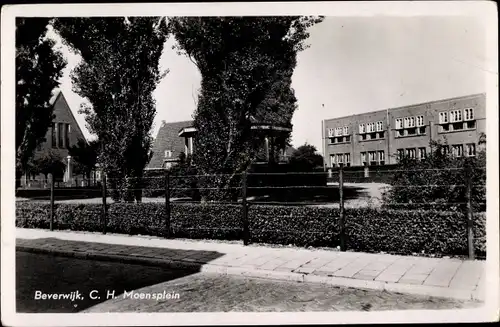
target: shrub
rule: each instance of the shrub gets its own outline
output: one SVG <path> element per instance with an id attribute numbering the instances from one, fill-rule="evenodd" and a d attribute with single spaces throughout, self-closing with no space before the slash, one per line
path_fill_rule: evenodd
<path id="1" fill-rule="evenodd" d="M 173 204 L 171 208 L 171 217 L 173 233 L 174 237 L 223 239 L 230 240 L 241 239 L 242 235 L 241 212 L 241 206 L 232 204 L 210 204 L 212 203 L 198 204 L 187 203 L 183 204 Z"/>
<path id="2" fill-rule="evenodd" d="M 50 203 L 42 203 L 22 201 L 20 202 L 16 202 L 16 227 L 29 228 L 36 228 L 45 229 L 49 228 L 50 210 Z"/>
<path id="3" fill-rule="evenodd" d="M 477 157 L 455 157 L 447 152 L 448 145 L 433 141 L 430 145 L 431 151 L 424 160 L 405 157 L 399 159 L 398 168 L 390 182 L 392 187 L 384 196 L 385 205 L 391 208 L 398 206 L 405 209 L 412 209 L 419 208 L 418 204 L 422 204 L 421 209 L 426 209 L 437 201 L 439 205 L 434 205 L 434 209 L 447 210 L 464 210 L 466 202 L 466 184 L 470 177 L 472 185 L 471 198 L 474 211 L 485 211 L 486 195 L 486 159 L 484 150 L 478 152 Z"/>
<path id="4" fill-rule="evenodd" d="M 286 245 L 291 244 L 301 246 L 327 246 L 334 247 L 340 244 L 338 224 L 339 211 L 335 208 L 303 207 L 262 205 L 251 205 L 248 210 L 251 235 L 251 241 L 256 242 L 282 244 Z"/>
<path id="5" fill-rule="evenodd" d="M 110 204 L 108 211 L 108 222 L 107 226 L 109 231 L 113 233 L 123 233 L 131 235 L 135 235 L 139 234 L 144 235 L 161 236 L 165 235 L 165 204 L 161 203 L 122 203 L 118 204 Z"/>
<path id="6" fill-rule="evenodd" d="M 467 254 L 467 219 L 461 212 L 448 212 L 433 210 L 417 210 L 413 211 L 387 210 L 370 208 L 346 209 L 347 248 L 355 251 L 374 252 L 381 251 L 406 254 L 416 253 L 462 255 Z M 475 235 L 483 235 L 485 215 L 477 214 L 475 218 Z M 476 249 L 479 254 L 485 252 L 485 247 L 479 245 L 482 241 L 478 240 Z"/>
<path id="7" fill-rule="evenodd" d="M 143 193 L 145 197 L 165 197 L 165 177 L 164 179 L 165 174 L 164 170 L 148 170 L 144 172 L 143 182 L 144 184 L 144 191 Z"/>
<path id="8" fill-rule="evenodd" d="M 402 254 L 422 253 L 430 254 L 467 255 L 467 218 L 460 212 L 448 212 L 433 210 L 404 211 L 367 208 L 353 209 L 345 208 L 347 246 L 349 250 L 368 252 L 384 252 Z M 339 210 L 335 208 L 299 206 L 249 205 L 248 213 L 251 241 L 284 245 L 337 247 L 340 243 L 339 228 Z M 242 239 L 241 205 L 209 203 L 171 203 L 171 228 L 173 237 L 236 240 Z M 165 203 L 114 203 L 109 205 L 107 223 L 107 230 L 114 233 L 137 234 L 160 236 L 165 235 Z M 54 228 L 96 232 L 102 230 L 102 204 L 55 204 Z M 35 203 L 17 202 L 16 207 L 16 226 L 27 228 L 48 228 L 50 207 L 48 203 Z M 475 251 L 480 255 L 486 255 L 486 214 L 474 214 Z"/>

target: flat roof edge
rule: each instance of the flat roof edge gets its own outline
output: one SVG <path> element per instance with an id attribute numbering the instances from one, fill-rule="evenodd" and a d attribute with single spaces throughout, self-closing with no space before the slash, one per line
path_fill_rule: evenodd
<path id="1" fill-rule="evenodd" d="M 325 122 L 330 121 L 341 119 L 348 118 L 370 114 L 374 113 L 385 112 L 389 110 L 393 111 L 394 110 L 405 109 L 418 106 L 438 103 L 451 101 L 456 100 L 463 100 L 469 98 L 473 98 L 477 97 L 486 96 L 486 92 L 482 93 L 479 93 L 462 96 L 448 98 L 437 100 L 406 105 L 397 107 L 389 107 L 385 109 L 379 109 L 372 111 L 367 111 L 367 112 L 350 115 L 332 118 L 324 119 Z"/>

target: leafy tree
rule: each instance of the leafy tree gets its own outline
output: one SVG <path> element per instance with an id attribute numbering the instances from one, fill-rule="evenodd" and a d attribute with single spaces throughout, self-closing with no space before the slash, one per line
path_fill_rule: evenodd
<path id="1" fill-rule="evenodd" d="M 302 171 L 304 172 L 313 171 L 315 168 L 322 167 L 323 163 L 323 158 L 321 154 L 317 153 L 317 150 L 315 146 L 306 143 L 295 150 L 292 154 L 290 158 L 290 164 L 291 168 L 295 171 Z"/>
<path id="2" fill-rule="evenodd" d="M 397 169 L 391 182 L 391 187 L 383 196 L 385 205 L 397 209 L 422 209 L 463 210 L 466 203 L 466 189 L 469 177 L 472 183 L 471 196 L 474 210 L 485 210 L 486 154 L 484 149 L 479 149 L 475 157 L 455 157 L 450 151 L 447 143 L 432 141 L 430 145 L 430 152 L 423 161 L 405 156 L 399 159 Z M 486 142 L 484 137 L 481 142 Z"/>
<path id="3" fill-rule="evenodd" d="M 222 199 L 236 196 L 236 192 L 230 190 L 238 185 L 237 175 L 246 169 L 253 160 L 257 150 L 262 144 L 262 137 L 251 132 L 251 117 L 263 122 L 290 125 L 291 118 L 296 107 L 296 99 L 291 88 L 291 77 L 297 61 L 296 54 L 307 47 L 304 42 L 309 36 L 307 29 L 311 26 L 322 21 L 322 18 L 289 16 L 281 17 L 177 17 L 170 20 L 170 26 L 178 44 L 177 50 L 192 60 L 200 71 L 202 78 L 198 104 L 194 117 L 194 125 L 199 132 L 195 140 L 196 152 L 193 159 L 201 174 L 219 174 L 200 181 L 202 185 L 208 188 L 203 191 L 203 197 L 213 199 Z M 280 141 L 283 148 L 289 136 L 285 135 Z"/>
<path id="4" fill-rule="evenodd" d="M 69 149 L 69 154 L 75 161 L 75 173 L 81 173 L 89 178 L 92 171 L 96 165 L 100 147 L 100 142 L 97 140 L 93 140 L 88 142 L 84 139 L 79 139 L 76 145 L 71 146 Z"/>
<path id="5" fill-rule="evenodd" d="M 57 18 L 54 25 L 66 44 L 82 56 L 82 60 L 72 73 L 73 90 L 78 94 L 89 101 L 90 105 L 83 106 L 81 110 L 85 115 L 91 133 L 95 134 L 103 144 L 99 157 L 99 162 L 107 174 L 113 199 L 117 201 L 142 201 L 141 183 L 144 169 L 151 157 L 150 149 L 152 144 L 151 129 L 156 110 L 153 92 L 163 76 L 167 73 L 159 70 L 158 64 L 168 33 L 164 18 L 155 17 L 117 17 L 99 18 Z"/>
<path id="6" fill-rule="evenodd" d="M 63 178 L 66 167 L 66 165 L 60 155 L 57 154 L 50 150 L 49 152 L 41 156 L 30 161 L 30 167 L 29 172 L 35 174 L 44 174 L 47 178 L 49 174 L 53 174 L 55 179 L 59 179 Z"/>
<path id="7" fill-rule="evenodd" d="M 59 79 L 66 64 L 65 60 L 60 52 L 54 49 L 54 41 L 46 37 L 47 28 L 50 18 L 16 18 L 16 135 L 16 179 L 19 179 L 33 157 L 36 148 L 45 141 L 45 136 L 53 118 L 53 106 L 49 103 L 53 89 L 59 86 Z"/>

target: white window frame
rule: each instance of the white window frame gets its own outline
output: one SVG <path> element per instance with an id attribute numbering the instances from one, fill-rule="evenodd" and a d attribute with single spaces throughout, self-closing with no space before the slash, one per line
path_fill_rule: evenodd
<path id="1" fill-rule="evenodd" d="M 376 130 L 377 132 L 382 131 L 383 131 L 383 123 L 382 121 L 378 121 L 376 124 Z"/>
<path id="2" fill-rule="evenodd" d="M 448 114 L 448 112 L 440 112 L 439 115 L 439 122 L 440 124 L 444 124 L 449 123 Z"/>
<path id="3" fill-rule="evenodd" d="M 418 157 L 419 159 L 423 159 L 426 158 L 427 154 L 426 148 L 425 147 L 421 147 L 419 148 L 418 149 Z M 422 157 L 422 153 L 424 154 Z"/>
<path id="4" fill-rule="evenodd" d="M 425 126 L 424 125 L 424 116 L 422 115 L 420 115 L 416 117 L 416 126 L 419 127 Z"/>
<path id="5" fill-rule="evenodd" d="M 345 153 L 344 156 L 344 162 L 346 163 L 350 163 L 350 153 Z"/>
<path id="6" fill-rule="evenodd" d="M 470 143 L 466 144 L 466 156 L 471 157 L 477 156 L 476 155 L 476 144 L 474 143 Z M 471 150 L 470 152 L 471 147 L 473 150 L 473 154 L 470 154 Z"/>
<path id="7" fill-rule="evenodd" d="M 164 153 L 164 157 L 167 158 L 172 158 L 172 150 L 165 150 Z"/>
<path id="8" fill-rule="evenodd" d="M 464 111 L 464 121 L 470 121 L 474 120 L 474 109 L 472 108 L 465 108 Z"/>
<path id="9" fill-rule="evenodd" d="M 395 129 L 403 129 L 404 127 L 403 122 L 403 118 L 396 118 L 395 121 Z"/>
<path id="10" fill-rule="evenodd" d="M 334 128 L 329 128 L 328 131 L 328 136 L 330 137 L 334 137 Z"/>
<path id="11" fill-rule="evenodd" d="M 359 133 L 362 134 L 366 133 L 366 129 L 365 124 L 359 124 Z"/>
<path id="12" fill-rule="evenodd" d="M 450 111 L 450 122 L 452 123 L 459 122 L 463 121 L 462 112 L 461 110 L 454 110 Z"/>
<path id="13" fill-rule="evenodd" d="M 397 154 L 398 158 L 402 158 L 405 154 L 405 149 L 397 149 Z"/>
<path id="14" fill-rule="evenodd" d="M 335 129 L 335 133 L 334 135 L 335 137 L 340 136 L 342 136 L 342 127 L 336 127 Z"/>
<path id="15" fill-rule="evenodd" d="M 375 151 L 370 151 L 368 152 L 369 154 L 369 161 L 372 162 L 377 161 L 377 152 Z"/>
<path id="16" fill-rule="evenodd" d="M 409 126 L 409 117 L 404 117 L 404 128 L 408 128 Z"/>
<path id="17" fill-rule="evenodd" d="M 416 149 L 414 148 L 407 148 L 406 150 L 405 148 L 405 153 L 408 158 L 415 159 L 416 157 Z"/>
<path id="18" fill-rule="evenodd" d="M 464 148 L 462 144 L 455 144 L 457 145 L 452 145 L 452 152 L 453 156 L 457 157 L 461 157 L 464 156 Z"/>
<path id="19" fill-rule="evenodd" d="M 368 123 L 367 126 L 367 133 L 371 133 L 375 132 L 375 123 L 371 122 L 372 123 Z"/>
<path id="20" fill-rule="evenodd" d="M 367 160 L 367 152 L 361 152 L 361 161 L 362 163 L 366 163 L 367 162 L 366 158 Z"/>
<path id="21" fill-rule="evenodd" d="M 343 163 L 343 154 L 336 154 L 337 162 L 337 163 L 341 164 L 339 163 Z"/>
<path id="22" fill-rule="evenodd" d="M 385 152 L 383 150 L 379 150 L 378 153 L 378 158 L 379 162 L 384 161 L 385 161 Z"/>
<path id="23" fill-rule="evenodd" d="M 343 129 L 343 135 L 345 136 L 349 135 L 349 130 L 348 126 L 344 126 Z"/>
<path id="24" fill-rule="evenodd" d="M 416 120 L 415 117 L 411 116 L 412 117 L 408 117 L 408 126 L 406 127 L 410 128 L 414 128 L 416 124 L 415 125 Z"/>

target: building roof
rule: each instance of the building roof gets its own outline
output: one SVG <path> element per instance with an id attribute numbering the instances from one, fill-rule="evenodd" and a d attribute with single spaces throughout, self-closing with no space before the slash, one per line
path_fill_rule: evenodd
<path id="1" fill-rule="evenodd" d="M 384 109 L 379 109 L 351 115 L 332 118 L 326 119 L 323 121 L 330 121 L 347 118 L 354 117 L 359 117 L 368 114 L 379 113 L 377 112 L 395 111 L 403 109 L 425 105 L 429 105 L 439 103 L 449 102 L 457 100 L 462 100 L 470 98 L 485 97 L 487 93 L 476 93 L 478 94 L 473 94 L 442 99 L 419 103 L 410 104 L 402 106 L 396 107 L 392 107 Z"/>
<path id="2" fill-rule="evenodd" d="M 163 122 L 159 130 L 154 142 L 152 150 L 153 154 L 147 168 L 162 168 L 164 160 L 165 150 L 172 150 L 172 157 L 175 158 L 182 152 L 185 150 L 185 142 L 184 138 L 179 136 L 179 132 L 182 128 L 192 126 L 193 121 L 181 121 L 179 122 L 173 122 L 169 123 Z"/>

